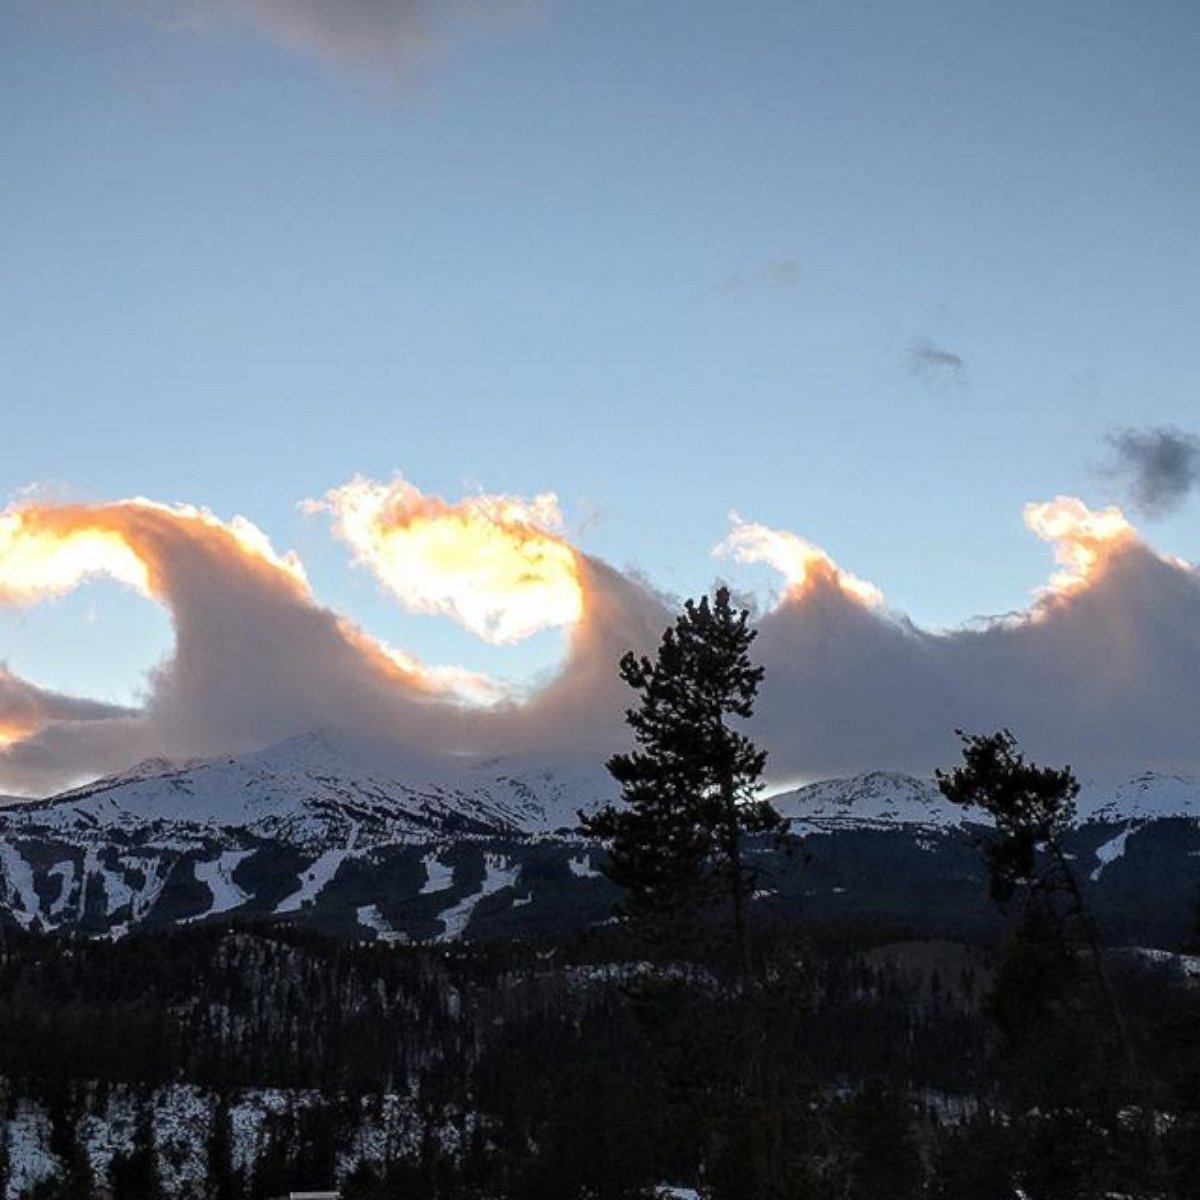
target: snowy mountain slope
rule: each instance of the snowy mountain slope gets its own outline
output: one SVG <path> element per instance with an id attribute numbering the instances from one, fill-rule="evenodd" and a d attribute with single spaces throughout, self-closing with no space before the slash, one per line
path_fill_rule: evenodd
<path id="1" fill-rule="evenodd" d="M 474 832 L 541 832 L 576 824 L 575 809 L 593 806 L 613 796 L 614 786 L 598 771 L 557 772 L 533 764 L 500 760 L 459 764 L 412 755 L 389 763 L 391 775 L 379 775 L 354 748 L 312 733 L 243 756 L 177 766 L 156 759 L 126 773 L 38 802 L 17 804 L 0 812 L 0 827 L 16 832 L 31 829 L 107 839 L 115 830 L 132 831 L 152 825 L 188 838 L 207 832 L 218 836 L 234 831 L 275 838 L 301 847 L 322 846 L 355 831 L 361 843 L 425 840 L 449 827 Z"/>
<path id="2" fill-rule="evenodd" d="M 0 923 L 110 935 L 145 926 L 245 917 L 304 921 L 343 935 L 390 941 L 470 936 L 482 930 L 534 934 L 606 919 L 615 892 L 599 870 L 603 851 L 575 834 L 578 812 L 614 798 L 616 788 L 601 766 L 573 768 L 533 760 L 447 760 L 310 734 L 238 757 L 176 765 L 158 761 L 49 799 L 0 809 Z M 913 889 L 963 888 L 979 867 L 971 824 L 979 817 L 945 802 L 932 780 L 875 771 L 855 778 L 813 784 L 772 797 L 796 833 L 813 838 L 805 867 L 781 866 L 811 912 L 824 894 L 837 912 L 903 905 Z M 1200 780 L 1146 773 L 1132 780 L 1088 783 L 1080 797 L 1076 852 L 1091 884 L 1121 895 L 1129 911 L 1145 905 L 1130 882 L 1147 869 L 1175 872 L 1182 887 L 1200 872 Z M 1172 819 L 1182 828 L 1166 835 Z"/>
<path id="3" fill-rule="evenodd" d="M 1177 818 L 1200 820 L 1200 779 L 1188 776 L 1147 772 L 1127 780 L 1112 780 L 1084 779 L 1077 803 L 1077 818 L 1080 823 L 1092 821 L 1109 822 L 1126 820 L 1141 821 Z"/>
<path id="4" fill-rule="evenodd" d="M 499 839 L 523 844 L 561 831 L 561 876 L 574 878 L 566 862 L 581 849 L 569 832 L 577 824 L 576 809 L 593 807 L 614 796 L 614 786 L 601 771 L 560 770 L 530 761 L 446 761 L 309 734 L 239 757 L 176 765 L 159 760 L 46 800 L 0 809 L 0 916 L 24 927 L 118 934 L 143 923 L 188 922 L 230 915 L 310 920 L 318 911 L 348 933 L 358 928 L 381 936 L 397 934 L 396 920 L 418 937 L 465 929 L 480 902 L 516 882 L 521 866 L 516 860 L 503 878 L 486 869 L 478 871 L 456 848 Z M 438 863 L 440 897 L 421 902 L 428 860 Z M 380 889 L 388 901 L 411 894 L 418 900 L 401 913 L 374 893 Z"/>
<path id="5" fill-rule="evenodd" d="M 771 797 L 779 812 L 793 821 L 797 832 L 829 832 L 840 828 L 879 829 L 909 826 L 941 830 L 962 828 L 967 823 L 986 824 L 982 813 L 955 806 L 943 798 L 935 781 L 892 772 L 872 772 L 861 776 L 812 784 Z M 1200 821 L 1200 778 L 1147 772 L 1128 780 L 1083 777 L 1077 804 L 1076 824 L 1135 822 L 1176 818 Z"/>
<path id="6" fill-rule="evenodd" d="M 959 828 L 963 822 L 963 811 L 943 799 L 934 781 L 891 772 L 873 772 L 862 776 L 812 784 L 772 797 L 772 802 L 779 812 L 792 821 L 795 832 L 830 832 L 845 828 L 866 829 L 894 828 L 899 825 L 936 829 Z"/>

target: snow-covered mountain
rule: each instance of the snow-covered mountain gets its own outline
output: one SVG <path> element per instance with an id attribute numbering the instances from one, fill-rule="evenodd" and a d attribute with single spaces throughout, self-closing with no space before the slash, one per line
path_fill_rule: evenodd
<path id="1" fill-rule="evenodd" d="M 1129 779 L 1114 780 L 1084 779 L 1077 803 L 1078 822 L 1148 821 L 1175 818 L 1200 820 L 1200 779 L 1190 776 L 1147 772 Z"/>
<path id="2" fill-rule="evenodd" d="M 790 820 L 797 832 L 831 832 L 841 829 L 884 829 L 905 826 L 939 829 L 962 827 L 964 811 L 943 799 L 934 781 L 891 772 L 872 772 L 859 776 L 815 783 L 772 797 L 772 802 L 779 812 Z"/>
<path id="3" fill-rule="evenodd" d="M 983 814 L 953 805 L 942 796 L 935 781 L 892 772 L 877 771 L 858 776 L 815 783 L 772 797 L 778 811 L 792 820 L 797 831 L 830 832 L 839 829 L 884 829 L 907 826 L 944 830 L 985 821 Z M 1175 818 L 1200 821 L 1200 778 L 1152 772 L 1146 772 L 1128 780 L 1083 776 L 1076 806 L 1076 824 L 1138 822 Z"/>
<path id="4" fill-rule="evenodd" d="M 613 796 L 615 789 L 602 771 L 560 770 L 513 760 L 449 762 L 412 754 L 382 762 L 377 750 L 312 733 L 239 757 L 178 764 L 153 759 L 126 773 L 97 781 L 39 802 L 21 804 L 0 812 L 0 824 L 14 831 L 24 828 L 52 829 L 83 836 L 135 830 L 151 825 L 185 836 L 236 831 L 274 838 L 299 846 L 322 845 L 355 829 L 360 844 L 376 841 L 422 841 L 447 829 L 487 832 L 545 832 L 576 824 L 576 808 L 592 807 Z"/>
<path id="5" fill-rule="evenodd" d="M 535 933 L 607 919 L 614 893 L 597 869 L 604 852 L 576 835 L 577 813 L 615 798 L 616 787 L 601 765 L 585 769 L 527 760 L 446 760 L 313 733 L 241 756 L 178 765 L 160 760 L 48 799 L 0 808 L 0 920 L 32 928 L 116 935 L 138 927 L 236 916 L 305 920 L 345 935 L 378 939 L 445 938 L 483 931 Z M 774 804 L 812 844 L 804 879 L 789 865 L 790 883 L 762 894 L 804 896 L 863 897 L 884 886 L 893 890 L 968 879 L 978 872 L 971 814 L 945 801 L 932 780 L 875 772 L 808 785 L 773 797 Z M 1171 841 L 1181 887 L 1200 866 L 1200 780 L 1146 773 L 1132 780 L 1087 783 L 1080 797 L 1078 841 L 1091 883 L 1107 887 L 1162 838 L 1154 833 L 1173 819 L 1184 827 Z"/>
<path id="6" fill-rule="evenodd" d="M 334 913 L 334 925 L 385 939 L 399 934 L 386 912 L 407 899 L 404 925 L 416 936 L 454 935 L 464 930 L 480 900 L 516 882 L 515 854 L 527 858 L 558 830 L 560 864 L 567 879 L 599 878 L 579 842 L 571 837 L 579 808 L 592 808 L 615 796 L 614 785 L 602 769 L 557 768 L 521 760 L 440 760 L 313 734 L 241 756 L 180 765 L 157 760 L 42 801 L 19 803 L 0 810 L 0 916 L 25 927 L 119 933 L 142 924 L 208 919 L 229 914 L 305 918 L 320 909 L 329 917 L 329 897 L 350 881 L 357 903 Z M 482 846 L 508 846 L 483 854 Z"/>

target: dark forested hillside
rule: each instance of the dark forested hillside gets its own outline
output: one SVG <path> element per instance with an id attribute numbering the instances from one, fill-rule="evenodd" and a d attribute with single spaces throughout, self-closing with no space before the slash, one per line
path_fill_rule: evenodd
<path id="1" fill-rule="evenodd" d="M 1103 1048 L 1080 1037 L 1048 1054 L 1043 1037 L 1061 1017 L 1044 1012 L 1032 1043 L 1004 1042 L 996 1022 L 997 972 L 1011 971 L 1011 952 L 912 938 L 881 926 L 813 925 L 804 932 L 761 929 L 754 950 L 763 970 L 749 989 L 729 982 L 720 956 L 649 961 L 610 931 L 564 941 L 417 947 L 352 944 L 289 928 L 256 926 L 158 931 L 114 942 L 61 940 L 7 931 L 0 956 L 0 1063 L 8 1125 L 3 1166 L 8 1196 L 77 1196 L 83 1179 L 113 1196 L 261 1197 L 343 1181 L 346 1196 L 632 1196 L 660 1181 L 703 1183 L 717 1195 L 1014 1195 L 974 1185 L 1000 1164 L 1010 1182 L 1045 1155 L 1046 1138 L 1071 1155 L 1114 1152 L 1102 1112 L 1082 1116 L 1069 1087 L 1095 1069 Z M 1190 1128 L 1200 1094 L 1200 1002 L 1174 963 L 1124 960 L 1113 964 L 1161 1103 L 1179 1130 Z M 1168 1139 L 1173 1171 L 1187 1172 L 1190 1141 Z M 1034 1003 L 1010 983 L 1005 1004 Z"/>

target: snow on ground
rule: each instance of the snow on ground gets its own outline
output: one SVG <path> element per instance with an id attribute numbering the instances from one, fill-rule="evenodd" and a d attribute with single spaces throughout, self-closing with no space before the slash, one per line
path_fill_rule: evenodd
<path id="1" fill-rule="evenodd" d="M 616 799 L 618 787 L 602 763 L 592 762 L 581 765 L 564 762 L 548 762 L 536 755 L 520 755 L 480 762 L 463 773 L 461 788 L 525 832 L 544 833 L 560 829 L 574 830 L 578 824 L 578 810 L 592 811 Z"/>
<path id="2" fill-rule="evenodd" d="M 961 826 L 966 813 L 943 798 L 934 781 L 891 772 L 878 771 L 852 778 L 817 783 L 772 796 L 770 801 L 782 815 L 792 821 L 796 832 L 817 832 L 840 828 L 891 828 L 901 824 L 941 829 Z"/>
<path id="3" fill-rule="evenodd" d="M 96 880 L 103 892 L 105 914 L 111 916 L 125 907 L 129 908 L 132 920 L 139 920 L 147 914 L 157 900 L 167 880 L 173 863 L 167 858 L 139 855 L 119 855 L 116 869 L 104 864 L 95 848 L 88 848 L 77 879 L 75 864 L 69 860 L 57 863 L 48 871 L 49 877 L 60 880 L 60 888 L 45 914 L 51 924 L 82 915 L 91 881 Z"/>
<path id="4" fill-rule="evenodd" d="M 207 1141 L 211 1128 L 212 1102 L 200 1089 L 189 1085 L 171 1085 L 154 1093 L 151 1101 L 153 1109 L 153 1137 L 157 1153 L 158 1167 L 166 1195 L 196 1195 L 203 1187 L 207 1170 Z M 134 1144 L 140 1111 L 126 1090 L 117 1088 L 107 1095 L 100 1110 L 86 1113 L 80 1120 L 77 1135 L 85 1151 L 94 1179 L 105 1179 L 115 1154 L 129 1151 Z"/>
<path id="5" fill-rule="evenodd" d="M 569 859 L 568 863 L 572 876 L 579 878 L 596 878 L 601 877 L 601 873 L 592 868 L 589 856 L 586 852 L 577 857 L 573 856 Z"/>
<path id="6" fill-rule="evenodd" d="M 1184 975 L 1190 979 L 1200 980 L 1200 956 L 1194 955 L 1185 955 L 1166 950 L 1143 947 L 1132 947 L 1121 952 L 1132 954 L 1154 963 L 1174 963 Z"/>
<path id="7" fill-rule="evenodd" d="M 158 1089 L 148 1100 L 153 1113 L 153 1133 L 158 1169 L 167 1196 L 199 1196 L 204 1190 L 216 1097 L 192 1085 L 176 1084 Z M 358 1097 L 359 1111 L 353 1139 L 347 1142 L 339 1155 L 339 1174 L 347 1173 L 364 1160 L 379 1164 L 418 1151 L 427 1132 L 449 1153 L 460 1149 L 473 1117 L 449 1110 L 428 1132 L 424 1115 L 409 1095 L 390 1093 L 376 1097 Z M 8 1118 L 3 1131 L 8 1167 L 7 1187 L 0 1192 L 0 1200 L 17 1200 L 42 1180 L 58 1175 L 64 1164 L 50 1151 L 51 1123 L 44 1105 L 20 1098 Z M 135 1100 L 125 1086 L 117 1085 L 102 1095 L 93 1093 L 77 1125 L 77 1136 L 96 1180 L 104 1180 L 114 1155 L 133 1149 L 143 1101 Z M 291 1109 L 300 1111 L 326 1098 L 314 1090 L 242 1089 L 229 1109 L 232 1166 L 245 1170 L 261 1155 L 267 1119 Z"/>
<path id="8" fill-rule="evenodd" d="M 147 914 L 156 902 L 167 881 L 174 863 L 169 859 L 162 856 L 150 859 L 140 856 L 122 856 L 119 860 L 120 864 L 127 869 L 140 872 L 145 880 L 141 887 L 134 891 L 131 902 L 133 920 L 140 920 Z"/>
<path id="9" fill-rule="evenodd" d="M 90 848 L 86 853 L 83 868 L 83 882 L 78 898 L 80 911 L 85 906 L 89 882 L 97 878 L 104 893 L 105 913 L 110 916 L 128 906 L 135 918 L 144 915 L 153 904 L 165 883 L 169 868 L 162 860 L 148 860 L 138 857 L 122 856 L 117 863 L 123 870 L 113 869 L 106 865 L 95 848 Z M 144 884 L 135 887 L 126 876 L 125 869 L 144 875 Z"/>
<path id="10" fill-rule="evenodd" d="M 507 856 L 488 853 L 485 857 L 485 876 L 479 892 L 471 894 L 439 914 L 439 919 L 443 925 L 443 932 L 436 940 L 445 941 L 460 937 L 465 929 L 476 906 L 487 896 L 515 883 L 520 872 L 520 865 L 510 866 Z"/>
<path id="11" fill-rule="evenodd" d="M 1146 772 L 1132 778 L 1122 780 L 1084 779 L 1077 805 L 1079 822 L 1092 821 L 1147 820 L 1175 817 L 1200 817 L 1200 781 L 1193 777 L 1152 772 Z"/>
<path id="12" fill-rule="evenodd" d="M 59 889 L 51 903 L 48 912 L 49 920 L 54 921 L 61 917 L 65 916 L 75 897 L 73 893 L 76 881 L 76 869 L 74 861 L 69 860 L 54 864 L 47 873 L 48 878 L 58 881 Z"/>
<path id="13" fill-rule="evenodd" d="M 155 1095 L 154 1137 L 164 1194 L 169 1197 L 193 1193 L 204 1184 L 207 1172 L 207 1140 L 211 1130 L 212 1110 L 209 1100 L 199 1088 L 188 1085 L 171 1085 Z"/>
<path id="14" fill-rule="evenodd" d="M 299 911 L 304 904 L 313 901 L 335 876 L 344 860 L 353 855 L 358 831 L 355 826 L 345 846 L 324 851 L 300 876 L 300 887 L 281 901 L 275 908 L 274 913 L 281 913 Z"/>
<path id="15" fill-rule="evenodd" d="M 128 1096 L 114 1093 L 110 1097 L 102 1114 L 87 1113 L 79 1121 L 76 1136 L 85 1153 L 94 1177 L 103 1180 L 115 1154 L 129 1149 L 133 1142 L 136 1125 L 136 1111 Z"/>
<path id="16" fill-rule="evenodd" d="M 382 1163 L 415 1154 L 419 1150 L 422 1139 L 422 1130 L 416 1106 L 410 1097 L 389 1092 L 379 1098 L 369 1115 L 365 1113 L 355 1130 L 354 1138 L 338 1154 L 337 1173 L 339 1177 L 349 1174 L 360 1162 Z"/>
<path id="17" fill-rule="evenodd" d="M 275 908 L 274 913 L 282 913 L 299 911 L 305 903 L 313 901 L 332 880 L 343 862 L 351 852 L 348 848 L 338 848 L 323 852 L 300 876 L 300 885 L 298 889 L 283 899 Z"/>
<path id="18" fill-rule="evenodd" d="M 23 1099 L 18 1101 L 16 1109 L 8 1121 L 6 1147 L 10 1172 L 4 1200 L 15 1200 L 43 1179 L 53 1175 L 59 1170 L 60 1162 L 48 1149 L 51 1131 L 49 1117 L 42 1108 Z"/>
<path id="19" fill-rule="evenodd" d="M 359 925 L 372 930 L 377 934 L 376 940 L 385 943 L 394 943 L 405 942 L 409 939 L 406 934 L 395 930 L 382 914 L 376 904 L 370 904 L 356 908 L 356 918 Z"/>
<path id="20" fill-rule="evenodd" d="M 817 832 L 839 828 L 887 828 L 899 825 L 914 825 L 940 829 L 959 827 L 966 821 L 982 824 L 990 823 L 980 811 L 957 807 L 943 798 L 935 781 L 892 772 L 877 771 L 849 778 L 824 781 L 776 794 L 770 799 L 782 815 L 792 820 L 798 832 Z M 1132 778 L 1080 776 L 1081 789 L 1077 802 L 1078 822 L 1144 821 L 1173 817 L 1200 819 L 1200 778 L 1146 771 Z"/>
<path id="21" fill-rule="evenodd" d="M 208 888 L 212 899 L 210 907 L 205 911 L 185 920 L 195 921 L 214 915 L 227 912 L 247 902 L 252 897 L 233 880 L 233 872 L 242 861 L 253 854 L 254 850 L 234 850 L 222 852 L 217 859 L 208 861 L 195 861 L 193 870 L 196 880 Z"/>
<path id="22" fill-rule="evenodd" d="M 231 1162 L 234 1169 L 247 1171 L 251 1169 L 262 1147 L 263 1133 L 268 1115 L 284 1113 L 288 1105 L 289 1095 L 284 1090 L 267 1088 L 248 1091 L 230 1108 L 231 1146 Z"/>
<path id="23" fill-rule="evenodd" d="M 27 927 L 33 922 L 40 910 L 40 900 L 35 889 L 33 869 L 12 844 L 0 842 L 0 872 L 3 876 L 5 888 L 12 915 L 22 926 Z"/>
<path id="24" fill-rule="evenodd" d="M 93 879 L 98 880 L 104 896 L 105 913 L 110 916 L 125 905 L 132 902 L 133 892 L 122 876 L 111 870 L 101 861 L 98 850 L 90 847 L 85 855 L 82 871 L 83 880 L 78 899 L 78 904 L 81 911 L 86 904 L 89 885 Z"/>
<path id="25" fill-rule="evenodd" d="M 426 873 L 426 879 L 420 890 L 420 894 L 430 894 L 451 888 L 453 884 L 453 867 L 442 863 L 439 857 L 439 851 L 435 850 L 427 854 L 421 860 Z"/>
<path id="26" fill-rule="evenodd" d="M 1095 852 L 1096 857 L 1099 861 L 1099 865 L 1091 872 L 1090 879 L 1093 883 L 1099 880 L 1105 868 L 1117 859 L 1124 855 L 1127 842 L 1131 834 L 1135 832 L 1137 827 L 1132 824 L 1099 847 Z"/>
<path id="27" fill-rule="evenodd" d="M 548 764 L 531 757 L 472 761 L 430 755 L 346 735 L 308 733 L 243 755 L 177 763 L 155 758 L 117 776 L 98 780 L 43 801 L 23 802 L 2 816 L 6 829 L 38 828 L 92 837 L 96 831 L 164 823 L 193 838 L 214 830 L 251 829 L 261 833 L 285 833 L 296 844 L 313 844 L 343 822 L 347 801 L 362 815 L 364 841 L 379 836 L 424 839 L 431 819 L 453 815 L 501 828 L 540 832 L 576 824 L 575 809 L 593 807 L 613 798 L 614 784 L 600 765 Z"/>

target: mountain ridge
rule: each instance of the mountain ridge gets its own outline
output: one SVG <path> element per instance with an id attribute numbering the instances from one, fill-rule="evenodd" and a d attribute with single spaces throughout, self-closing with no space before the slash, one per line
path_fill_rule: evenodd
<path id="1" fill-rule="evenodd" d="M 523 759 L 450 760 L 343 741 L 315 732 L 242 755 L 176 764 L 157 759 L 64 793 L 0 810 L 0 921 L 33 928 L 115 936 L 143 926 L 245 917 L 311 922 L 345 936 L 386 941 L 538 933 L 607 921 L 617 892 L 602 875 L 603 847 L 578 833 L 577 812 L 618 798 L 615 784 L 603 769 Z M 938 912 L 935 894 L 968 896 L 965 880 L 982 879 L 978 853 L 979 815 L 949 804 L 932 780 L 879 770 L 781 792 L 771 798 L 808 846 L 803 870 L 759 849 L 780 879 L 759 890 L 764 901 L 866 916 L 881 909 L 903 915 L 919 900 L 926 919 Z M 1115 895 L 1130 913 L 1168 901 L 1139 897 L 1131 875 L 1153 860 L 1160 877 L 1169 858 L 1176 891 L 1198 874 L 1200 845 L 1200 780 L 1145 771 L 1125 781 L 1087 780 L 1081 792 L 1073 846 L 1090 885 Z M 1159 832 L 1174 821 L 1182 824 L 1169 838 Z"/>

